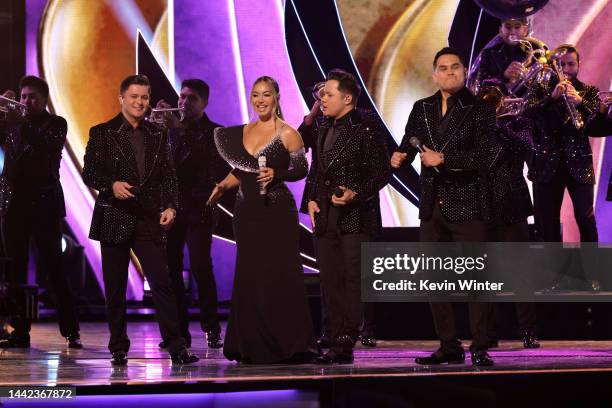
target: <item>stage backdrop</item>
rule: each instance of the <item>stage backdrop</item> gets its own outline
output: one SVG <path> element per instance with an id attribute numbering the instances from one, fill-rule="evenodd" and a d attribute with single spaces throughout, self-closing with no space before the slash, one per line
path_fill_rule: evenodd
<path id="1" fill-rule="evenodd" d="M 483 16 L 476 12 L 476 20 L 459 21 L 458 7 L 475 7 L 471 0 L 316 0 L 206 0 L 27 0 L 26 73 L 40 75 L 50 83 L 50 108 L 69 122 L 68 143 L 62 160 L 61 179 L 67 199 L 67 219 L 79 242 L 85 246 L 87 257 L 102 286 L 99 245 L 87 238 L 94 197 L 91 191 L 82 184 L 80 174 L 89 127 L 111 118 L 119 111 L 118 85 L 122 78 L 137 71 L 154 75 L 153 102 L 171 93 L 175 100 L 182 79 L 202 78 L 212 87 L 207 111 L 212 120 L 228 126 L 253 120 L 248 97 L 253 80 L 262 75 L 275 76 L 281 88 L 281 104 L 288 122 L 297 128 L 309 107 L 308 89 L 315 83 L 301 83 L 303 65 L 290 57 L 289 47 L 295 48 L 297 32 L 301 46 L 314 57 L 320 71 L 327 70 L 322 53 L 333 55 L 337 50 L 315 50 L 309 39 L 313 34 L 307 23 L 317 19 L 321 10 L 340 27 L 340 42 L 350 51 L 350 59 L 366 88 L 366 95 L 387 124 L 392 140 L 399 143 L 412 103 L 435 91 L 431 78 L 431 61 L 436 50 L 448 44 L 451 25 L 460 26 L 476 38 Z M 575 42 L 581 50 L 581 79 L 609 90 L 611 81 L 609 65 L 612 49 L 606 38 L 611 38 L 608 22 L 612 16 L 612 3 L 607 0 L 551 0 L 549 4 L 533 18 L 533 35 L 553 47 L 562 42 Z M 411 185 L 400 191 L 397 182 L 380 192 L 384 226 L 418 226 L 415 188 Z M 213 244 L 213 259 L 221 299 L 230 298 L 233 275 L 235 250 L 230 232 L 217 234 Z M 603 201 L 605 182 L 598 186 L 597 214 L 602 240 L 611 243 L 610 204 Z M 597 175 L 607 181 L 611 169 L 604 138 L 593 141 Z M 140 299 L 143 294 L 143 277 L 133 266 L 130 275 L 129 298 Z M 576 241 L 577 235 L 568 203 L 563 210 L 565 240 Z M 305 244 L 302 254 L 306 272 L 316 272 L 312 248 Z M 290 185 L 298 203 L 301 198 L 303 181 Z M 302 234 L 310 233 L 310 221 L 301 214 Z M 226 224 L 231 220 L 231 208 L 226 208 Z M 414 162 L 416 173 L 420 170 L 419 163 Z"/>

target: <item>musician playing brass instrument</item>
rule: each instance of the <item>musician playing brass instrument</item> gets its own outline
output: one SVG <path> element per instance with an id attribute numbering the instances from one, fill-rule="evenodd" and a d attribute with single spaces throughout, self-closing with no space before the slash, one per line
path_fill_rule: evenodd
<path id="1" fill-rule="evenodd" d="M 526 113 L 533 119 L 536 130 L 534 140 L 534 152 L 528 177 L 533 181 L 535 219 L 540 239 L 549 242 L 561 242 L 560 210 L 565 189 L 567 189 L 573 204 L 575 218 L 579 229 L 581 242 L 598 242 L 598 234 L 593 206 L 595 176 L 589 136 L 604 136 L 610 132 L 609 120 L 606 121 L 607 106 L 598 100 L 598 89 L 579 80 L 580 57 L 577 48 L 570 44 L 562 44 L 550 53 L 564 80 L 559 81 L 558 77 L 553 77 L 547 87 L 538 87 L 530 99 Z M 595 291 L 599 290 L 599 284 L 596 276 L 587 276 L 589 289 Z M 562 289 L 562 284 L 558 279 L 550 289 Z M 567 109 L 570 103 L 572 109 Z"/>
<path id="2" fill-rule="evenodd" d="M 530 84 L 542 70 L 544 66 L 537 59 L 542 56 L 547 48 L 545 44 L 534 38 L 528 37 L 529 31 L 529 21 L 525 18 L 509 18 L 501 21 L 498 35 L 483 49 L 470 70 L 468 81 L 468 86 L 474 93 L 478 93 L 479 89 L 484 86 L 497 86 L 506 95 L 524 96 Z"/>

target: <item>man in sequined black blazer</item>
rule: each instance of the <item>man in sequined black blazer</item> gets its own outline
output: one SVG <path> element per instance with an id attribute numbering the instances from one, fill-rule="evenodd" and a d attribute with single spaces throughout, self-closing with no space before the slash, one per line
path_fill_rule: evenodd
<path id="1" fill-rule="evenodd" d="M 189 329 L 189 320 L 183 276 L 184 265 L 183 258 L 185 244 L 187 244 L 191 274 L 197 282 L 200 307 L 200 326 L 206 336 L 208 348 L 219 348 L 223 346 L 217 312 L 218 302 L 216 284 L 211 256 L 212 237 L 218 216 L 217 206 L 207 206 L 206 202 L 215 186 L 219 182 L 231 171 L 231 167 L 220 156 L 215 145 L 213 131 L 221 125 L 212 122 L 204 111 L 208 103 L 209 85 L 199 79 L 187 79 L 182 82 L 178 103 L 179 108 L 183 108 L 184 119 L 180 121 L 174 114 L 167 114 L 164 119 L 168 130 L 168 137 L 178 180 L 179 203 L 176 220 L 168 234 L 168 258 L 171 277 L 174 283 L 178 304 L 181 323 L 181 332 L 188 345 L 192 344 Z M 157 108 L 170 108 L 170 105 L 160 101 Z M 165 341 L 159 344 L 165 349 Z"/>
<path id="2" fill-rule="evenodd" d="M 36 76 L 25 76 L 20 83 L 20 101 L 27 106 L 27 114 L 23 117 L 17 112 L 8 113 L 6 120 L 0 121 L 0 143 L 5 155 L 2 177 L 12 192 L 10 202 L 2 202 L 4 243 L 11 261 L 8 277 L 12 289 L 18 290 L 19 285 L 27 284 L 27 274 L 30 243 L 34 244 L 37 256 L 37 272 L 45 275 L 57 299 L 57 309 L 61 335 L 67 337 L 69 348 L 81 348 L 74 297 L 62 268 L 61 255 L 62 223 L 66 213 L 59 172 L 62 153 L 67 133 L 67 124 L 64 118 L 48 113 L 46 109 L 49 92 L 47 83 Z M 19 313 L 10 322 L 14 329 L 9 339 L 0 343 L 0 347 L 30 347 L 30 321 Z M 8 90 L 3 96 L 15 99 L 15 93 Z"/>
<path id="3" fill-rule="evenodd" d="M 308 140 L 317 140 L 313 149 L 313 157 L 302 200 L 301 211 L 310 215 L 315 235 L 315 248 L 320 269 L 322 290 L 329 318 L 332 338 L 330 350 L 321 359 L 320 363 L 348 363 L 353 361 L 353 348 L 358 337 L 362 318 L 362 305 L 360 297 L 360 265 L 361 243 L 371 240 L 381 229 L 379 192 L 388 182 L 390 175 L 389 159 L 380 121 L 370 112 L 354 109 L 361 89 L 354 76 L 342 70 L 332 70 L 328 75 L 322 100 L 323 113 L 326 117 L 300 129 Z"/>
<path id="4" fill-rule="evenodd" d="M 411 163 L 418 151 L 415 145 L 419 144 L 424 151 L 420 154 L 422 166 L 420 175 L 421 193 L 419 209 L 420 227 L 420 241 L 425 242 L 478 242 L 486 240 L 486 221 L 490 216 L 490 202 L 486 174 L 493 159 L 492 151 L 496 129 L 496 117 L 494 107 L 475 97 L 465 87 L 465 67 L 458 52 L 451 48 L 444 48 L 435 55 L 433 78 L 440 90 L 434 95 L 416 102 L 407 122 L 405 134 L 398 151 L 392 155 L 391 166 L 397 168 L 406 163 Z M 437 364 L 449 362 L 464 362 L 464 352 L 456 332 L 452 303 L 430 303 L 437 333 L 440 339 L 440 349 L 430 356 L 415 359 L 418 364 Z M 474 365 L 485 366 L 494 364 L 486 351 L 489 346 L 487 331 L 488 304 L 484 303 L 469 303 L 471 329 L 473 337 L 470 349 Z"/>
<path id="5" fill-rule="evenodd" d="M 98 191 L 89 238 L 100 241 L 107 313 L 110 331 L 109 349 L 113 356 L 111 362 L 116 365 L 126 365 L 130 343 L 126 330 L 126 291 L 130 250 L 134 251 L 140 262 L 151 289 L 162 336 L 168 343 L 173 362 L 190 363 L 197 361 L 197 357 L 188 352 L 180 333 L 177 303 L 167 266 L 166 241 L 166 231 L 173 223 L 177 205 L 177 181 L 165 130 L 143 120 L 149 106 L 150 86 L 148 79 L 141 75 L 132 75 L 123 80 L 120 87 L 121 113 L 108 122 L 92 127 L 84 160 L 83 179 L 88 186 Z"/>

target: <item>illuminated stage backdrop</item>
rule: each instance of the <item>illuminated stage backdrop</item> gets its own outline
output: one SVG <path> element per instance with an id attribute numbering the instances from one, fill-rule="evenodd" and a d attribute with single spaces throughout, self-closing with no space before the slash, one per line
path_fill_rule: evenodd
<path id="1" fill-rule="evenodd" d="M 308 110 L 304 97 L 312 83 L 301 83 L 302 62 L 290 59 L 288 45 L 295 46 L 296 38 L 289 38 L 287 24 L 292 24 L 291 33 L 297 32 L 302 41 L 298 46 L 313 54 L 319 70 L 330 70 L 336 50 L 314 49 L 313 31 L 326 29 L 316 25 L 319 7 L 324 4 L 331 11 L 328 20 L 340 27 L 340 44 L 348 50 L 368 93 L 389 128 L 394 139 L 399 142 L 412 102 L 434 92 L 430 76 L 431 59 L 435 51 L 445 45 L 459 5 L 467 0 L 339 0 L 335 3 L 330 0 L 311 1 L 305 0 L 227 0 L 212 1 L 188 0 L 27 0 L 27 73 L 42 75 L 50 83 L 52 108 L 69 122 L 68 144 L 61 167 L 61 180 L 67 196 L 67 219 L 78 240 L 86 249 L 86 255 L 102 286 L 99 246 L 87 238 L 94 197 L 81 181 L 80 171 L 89 128 L 114 116 L 118 111 L 118 84 L 124 76 L 145 68 L 139 66 L 137 45 L 141 40 L 170 87 L 176 93 L 182 79 L 198 77 L 211 85 L 210 103 L 207 111 L 212 120 L 227 125 L 243 123 L 254 118 L 247 100 L 252 81 L 263 74 L 276 77 L 281 89 L 281 103 L 288 122 L 297 127 Z M 552 0 L 534 19 L 534 35 L 552 46 L 560 42 L 573 41 L 583 50 L 582 78 L 608 90 L 610 84 L 610 44 L 601 42 L 601 38 L 611 38 L 608 26 L 612 11 L 612 4 L 606 0 L 587 0 L 582 2 Z M 394 187 L 387 187 L 381 193 L 384 226 L 418 226 L 415 196 L 411 201 Z M 221 300 L 230 298 L 235 252 L 233 241 L 219 237 L 213 241 L 213 258 Z M 602 202 L 601 185 L 597 201 L 597 215 L 603 241 L 612 241 L 609 203 Z M 603 140 L 593 144 L 597 168 L 607 180 L 611 168 Z M 140 299 L 143 293 L 143 280 L 133 267 L 130 274 L 129 298 Z M 301 198 L 303 181 L 290 185 L 298 203 Z M 304 264 L 313 265 L 312 253 L 304 250 Z M 158 98 L 161 85 L 153 83 L 153 103 Z M 307 217 L 300 215 L 304 233 L 311 226 Z M 576 235 L 568 228 L 565 236 L 574 241 Z M 565 208 L 564 222 L 570 218 Z M 476 31 L 476 27 L 468 26 L 465 30 Z"/>

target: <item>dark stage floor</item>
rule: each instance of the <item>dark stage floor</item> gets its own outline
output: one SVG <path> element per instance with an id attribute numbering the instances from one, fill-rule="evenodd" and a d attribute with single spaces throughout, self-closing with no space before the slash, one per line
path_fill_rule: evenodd
<path id="1" fill-rule="evenodd" d="M 495 399 L 505 392 L 499 382 L 514 383 L 519 391 L 527 393 L 534 383 L 559 380 L 560 387 L 565 380 L 585 378 L 596 375 L 609 381 L 612 374 L 612 341 L 544 341 L 540 350 L 524 350 L 518 341 L 500 341 L 500 347 L 490 351 L 496 363 L 494 367 L 485 369 L 472 367 L 468 357 L 463 365 L 429 367 L 416 365 L 413 358 L 426 355 L 437 346 L 435 341 L 380 341 L 378 347 L 372 349 L 358 348 L 354 364 L 329 366 L 307 365 L 243 365 L 225 360 L 221 350 L 210 350 L 205 347 L 203 337 L 198 331 L 198 325 L 193 322 L 194 345 L 193 349 L 202 359 L 196 365 L 177 367 L 172 365 L 168 355 L 157 347 L 159 337 L 157 325 L 152 322 L 133 322 L 128 325 L 132 345 L 128 367 L 112 368 L 106 346 L 108 335 L 105 323 L 83 323 L 81 333 L 85 348 L 81 350 L 68 350 L 59 335 L 56 323 L 35 323 L 32 334 L 32 348 L 0 351 L 0 386 L 26 385 L 37 386 L 69 385 L 77 387 L 77 395 L 206 392 L 210 393 L 267 390 L 333 391 L 353 385 L 359 389 L 365 384 L 371 390 L 408 384 L 421 389 L 437 382 L 443 391 L 452 384 L 459 385 L 461 389 L 478 384 L 497 390 Z"/>

